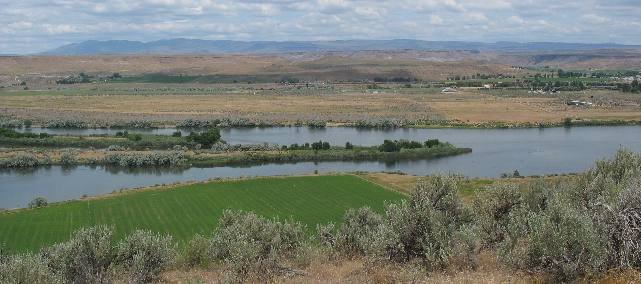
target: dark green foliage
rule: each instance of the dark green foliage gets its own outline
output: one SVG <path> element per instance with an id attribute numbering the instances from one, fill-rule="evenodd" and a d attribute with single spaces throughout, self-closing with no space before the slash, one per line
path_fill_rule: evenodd
<path id="1" fill-rule="evenodd" d="M 132 141 L 141 141 L 142 139 L 142 135 L 140 134 L 131 134 L 127 135 L 127 138 Z"/>
<path id="2" fill-rule="evenodd" d="M 212 128 L 202 132 L 191 132 L 189 136 L 187 136 L 187 141 L 192 141 L 199 144 L 204 148 L 209 148 L 215 143 L 219 141 L 221 137 L 220 132 L 218 128 Z"/>
<path id="3" fill-rule="evenodd" d="M 354 148 L 354 147 L 350 142 L 346 142 L 345 146 L 345 150 L 346 149 L 350 150 Z"/>
<path id="4" fill-rule="evenodd" d="M 424 142 L 424 146 L 428 148 L 432 148 L 432 147 L 440 145 L 440 141 L 437 139 L 428 139 L 428 140 Z"/>
<path id="5" fill-rule="evenodd" d="M 329 142 L 319 141 L 318 142 L 314 142 L 311 144 L 311 148 L 314 150 L 329 150 L 331 146 L 330 146 Z"/>
<path id="6" fill-rule="evenodd" d="M 384 140 L 383 144 L 379 146 L 379 150 L 383 152 L 398 152 L 402 149 L 412 149 L 427 148 L 431 148 L 437 146 L 441 144 L 438 139 L 432 139 L 428 140 L 423 143 L 402 139 L 400 140 Z"/>
<path id="7" fill-rule="evenodd" d="M 182 136 L 182 132 L 180 131 L 176 131 L 172 133 L 172 137 L 180 137 Z"/>
<path id="8" fill-rule="evenodd" d="M 14 138 L 41 138 L 43 133 L 39 135 L 34 133 L 24 133 L 18 132 L 14 130 L 5 128 L 0 128 L 0 135 L 1 137 Z"/>

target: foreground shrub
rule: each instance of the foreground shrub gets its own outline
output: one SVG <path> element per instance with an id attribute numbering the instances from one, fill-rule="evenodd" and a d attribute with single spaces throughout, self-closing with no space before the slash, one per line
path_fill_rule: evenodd
<path id="1" fill-rule="evenodd" d="M 474 211 L 476 214 L 475 222 L 477 225 L 478 232 L 485 247 L 492 248 L 496 245 L 502 242 L 507 234 L 507 229 L 510 218 L 510 214 L 521 206 L 522 202 L 521 194 L 517 188 L 513 186 L 501 186 L 477 197 L 474 201 Z"/>
<path id="2" fill-rule="evenodd" d="M 61 279 L 52 272 L 40 256 L 25 254 L 13 255 L 0 259 L 0 283 L 23 284 L 39 284 L 62 283 Z"/>
<path id="3" fill-rule="evenodd" d="M 455 238 L 465 221 L 466 216 L 461 202 L 458 197 L 458 178 L 450 176 L 440 176 L 425 180 L 419 181 L 413 192 L 409 202 L 389 206 L 387 211 L 388 225 L 395 236 L 387 246 L 390 258 L 403 261 L 413 258 L 422 258 L 428 269 L 441 268 L 445 267 L 454 255 L 454 245 L 458 242 Z"/>
<path id="4" fill-rule="evenodd" d="M 511 233 L 504 243 L 503 251 L 503 260 L 515 267 L 529 271 L 538 271 L 549 272 L 556 280 L 563 281 L 573 280 L 580 276 L 599 274 L 602 270 L 606 254 L 603 241 L 592 221 L 585 211 L 575 208 L 560 198 L 552 201 L 546 210 L 540 213 L 530 212 L 523 212 L 520 218 L 516 216 L 510 225 Z"/>
<path id="5" fill-rule="evenodd" d="M 336 235 L 335 241 L 333 241 L 335 248 L 345 254 L 353 254 L 358 253 L 363 254 L 371 250 L 370 246 L 372 241 L 383 225 L 383 218 L 368 207 L 364 207 L 357 210 L 350 209 L 345 214 L 343 223 L 339 229 Z M 327 234 L 327 231 L 318 233 L 322 233 Z M 329 240 L 326 236 L 325 239 Z"/>
<path id="6" fill-rule="evenodd" d="M 206 266 L 210 262 L 211 258 L 210 256 L 211 252 L 211 241 L 205 237 L 197 233 L 186 245 L 183 253 L 183 257 L 182 262 L 188 267 L 202 266 Z"/>
<path id="7" fill-rule="evenodd" d="M 70 240 L 44 249 L 41 254 L 49 267 L 59 275 L 65 282 L 80 283 L 103 283 L 109 280 L 108 270 L 112 263 L 114 258 L 113 248 L 111 243 L 113 232 L 112 227 L 102 226 L 81 229 L 75 232 Z"/>
<path id="8" fill-rule="evenodd" d="M 444 268 L 457 253 L 464 253 L 463 259 L 471 259 L 476 246 L 471 227 L 463 225 L 469 223 L 467 215 L 457 195 L 457 177 L 436 177 L 428 180 L 423 180 L 418 183 L 409 201 L 398 204 L 389 205 L 384 216 L 379 215 L 367 208 L 363 208 L 357 211 L 351 210 L 346 213 L 343 224 L 333 236 L 330 227 L 324 227 L 319 231 L 322 242 L 331 245 L 340 252 L 350 254 L 359 253 L 376 258 L 404 262 L 414 259 L 420 259 L 428 269 L 437 269 Z"/>
<path id="9" fill-rule="evenodd" d="M 153 233 L 149 231 L 137 230 L 131 234 L 117 245 L 115 259 L 120 271 L 126 272 L 130 283 L 150 283 L 158 280 L 161 272 L 171 264 L 175 256 L 175 250 L 171 236 L 165 236 Z"/>
<path id="10" fill-rule="evenodd" d="M 287 221 L 283 222 L 266 219 L 255 214 L 238 211 L 232 211 L 226 210 L 219 222 L 219 226 L 213 234 L 212 245 L 212 258 L 226 263 L 235 275 L 242 277 L 251 272 L 267 277 L 284 269 L 279 261 L 285 257 L 293 256 L 301 248 L 304 241 L 304 229 L 301 224 Z"/>
<path id="11" fill-rule="evenodd" d="M 614 205 L 610 206 L 605 205 L 605 211 L 602 218 L 603 230 L 607 237 L 608 262 L 609 266 L 623 269 L 636 268 L 641 268 L 641 180 L 637 179 L 636 182 L 627 187 L 620 195 L 618 199 Z"/>

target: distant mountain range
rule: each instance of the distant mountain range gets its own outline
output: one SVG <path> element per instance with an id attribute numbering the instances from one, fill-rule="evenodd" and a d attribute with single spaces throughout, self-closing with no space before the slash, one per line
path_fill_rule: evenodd
<path id="1" fill-rule="evenodd" d="M 45 55 L 89 55 L 112 54 L 200 54 L 223 53 L 250 54 L 274 53 L 317 52 L 327 52 L 334 51 L 338 52 L 372 50 L 429 50 L 450 51 L 457 50 L 515 52 L 578 50 L 641 48 L 641 45 L 624 45 L 612 43 L 589 44 L 577 43 L 539 42 L 520 43 L 516 42 L 497 42 L 493 43 L 454 41 L 430 41 L 403 39 L 387 40 L 348 40 L 326 41 L 245 41 L 185 39 L 180 38 L 147 42 L 119 40 L 98 41 L 94 40 L 66 45 L 41 53 Z"/>

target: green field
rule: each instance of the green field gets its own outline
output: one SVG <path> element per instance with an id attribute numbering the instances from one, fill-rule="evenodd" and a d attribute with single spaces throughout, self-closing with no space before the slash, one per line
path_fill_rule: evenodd
<path id="1" fill-rule="evenodd" d="M 114 224 L 117 239 L 137 228 L 149 229 L 153 231 L 170 234 L 179 241 L 189 240 L 196 233 L 209 234 L 213 231 L 223 210 L 228 208 L 233 209 L 252 210 L 258 214 L 271 217 L 291 218 L 307 225 L 309 230 L 314 230 L 317 223 L 340 222 L 346 209 L 369 206 L 378 211 L 383 210 L 385 201 L 397 201 L 405 197 L 400 194 L 353 175 L 339 175 L 335 176 L 315 176 L 276 178 L 264 178 L 228 181 L 219 181 L 181 186 L 169 189 L 139 191 L 104 198 L 66 202 L 35 210 L 21 210 L 0 214 L 0 242 L 11 251 L 24 251 L 35 250 L 43 246 L 66 240 L 75 229 L 96 224 Z"/>

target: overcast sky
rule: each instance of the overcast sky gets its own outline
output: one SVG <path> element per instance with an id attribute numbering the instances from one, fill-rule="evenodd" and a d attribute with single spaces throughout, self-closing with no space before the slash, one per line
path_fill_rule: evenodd
<path id="1" fill-rule="evenodd" d="M 147 41 L 180 37 L 206 39 L 257 40 L 323 40 L 346 39 L 388 39 L 403 38 L 429 40 L 455 40 L 493 42 L 498 41 L 555 41 L 592 43 L 613 42 L 629 44 L 641 44 L 641 0 L 524 0 L 520 1 L 502 0 L 378 0 L 319 0 L 311 1 L 277 0 L 266 1 L 250 0 L 231 1 L 225 0 L 109 0 L 105 1 L 83 0 L 0 0 L 0 53 L 29 53 L 47 50 L 65 44 L 94 39 L 98 40 L 121 39 Z"/>

